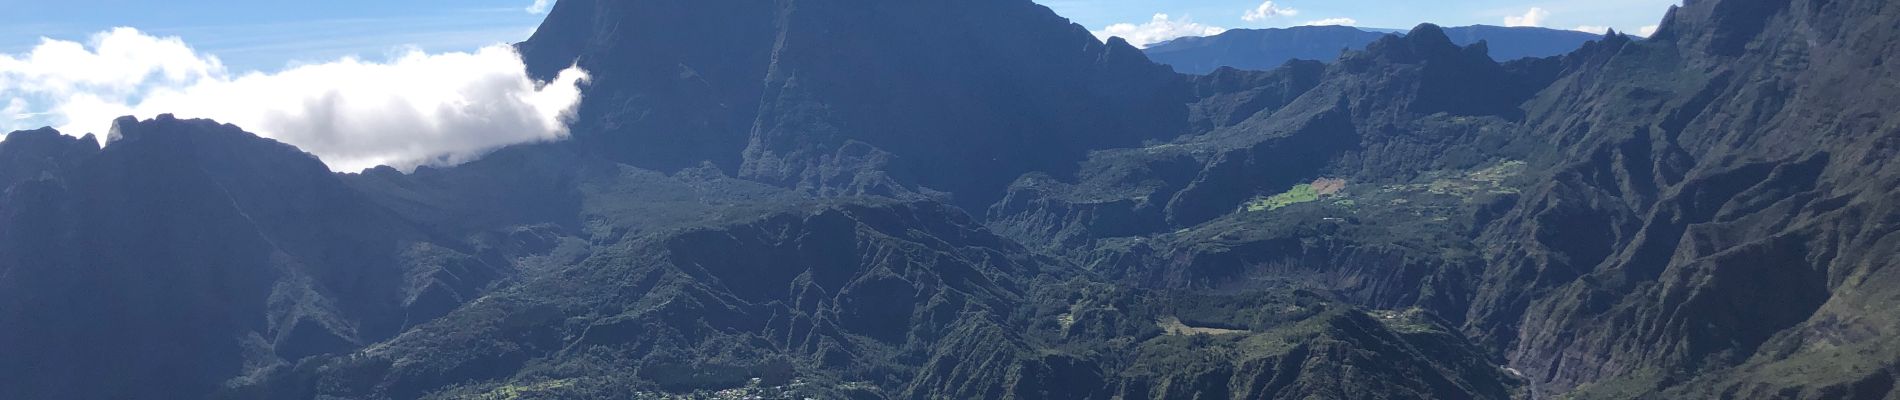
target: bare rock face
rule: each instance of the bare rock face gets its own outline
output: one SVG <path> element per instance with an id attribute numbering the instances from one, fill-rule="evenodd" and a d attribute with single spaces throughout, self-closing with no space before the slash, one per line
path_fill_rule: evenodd
<path id="1" fill-rule="evenodd" d="M 1097 42 L 1086 30 L 1027 0 L 891 2 L 789 0 L 764 3 L 753 1 L 572 1 L 559 3 L 535 37 L 520 45 L 534 73 L 544 76 L 575 62 L 596 74 L 574 128 L 581 140 L 596 142 L 611 159 L 665 172 L 709 161 L 728 173 L 821 194 L 881 194 L 952 193 L 960 205 L 979 206 L 996 200 L 1011 179 L 1026 172 L 1067 170 L 1090 149 L 1125 146 L 1184 133 L 1183 119 L 1189 94 L 1184 80 L 1122 41 Z"/>

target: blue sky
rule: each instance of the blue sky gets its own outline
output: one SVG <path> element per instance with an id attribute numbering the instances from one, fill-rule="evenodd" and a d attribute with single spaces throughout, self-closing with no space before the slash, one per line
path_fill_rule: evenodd
<path id="1" fill-rule="evenodd" d="M 116 116 L 154 117 L 162 113 L 234 123 L 254 133 L 289 143 L 318 155 L 340 172 L 380 165 L 408 167 L 456 164 L 507 144 L 563 139 L 566 119 L 579 102 L 588 71 L 572 67 L 551 83 L 528 78 L 521 57 L 506 45 L 530 37 L 551 0 L 180 0 L 0 0 L 0 63 L 0 132 L 50 126 L 73 136 L 105 132 Z M 1186 35 L 1210 35 L 1227 29 L 1326 24 L 1405 29 L 1427 21 L 1449 26 L 1478 24 L 1539 26 L 1594 31 L 1609 28 L 1637 32 L 1658 22 L 1671 0 L 1037 0 L 1103 36 L 1116 35 L 1142 46 Z"/>
<path id="2" fill-rule="evenodd" d="M 316 1 L 250 0 L 189 0 L 167 1 L 137 0 L 79 0 L 45 1 L 0 0 L 0 32 L 0 54 L 17 54 L 30 50 L 43 37 L 84 42 L 90 35 L 118 26 L 133 27 L 156 36 L 179 37 L 198 50 L 219 56 L 229 67 L 242 70 L 275 70 L 294 63 L 324 62 L 351 55 L 379 59 L 405 46 L 415 46 L 431 51 L 467 51 L 495 43 L 515 42 L 526 38 L 543 16 L 526 10 L 534 1 L 504 0 L 337 0 Z"/>
<path id="3" fill-rule="evenodd" d="M 230 67 L 241 70 L 275 70 L 292 63 L 321 62 L 351 54 L 374 59 L 407 45 L 431 51 L 467 51 L 489 44 L 523 40 L 542 17 L 526 10 L 533 0 L 334 0 L 330 1 L 236 0 L 207 1 L 95 0 L 40 1 L 0 0 L 0 45 L 0 53 L 15 54 L 29 50 L 43 36 L 82 42 L 90 34 L 119 26 L 134 27 L 157 36 L 178 36 L 198 50 L 219 56 Z M 1157 13 L 1209 27 L 1228 28 L 1284 27 L 1326 19 L 1349 18 L 1358 26 L 1405 29 L 1424 21 L 1445 25 L 1504 24 L 1507 17 L 1524 15 L 1534 8 L 1546 11 L 1537 25 L 1570 30 L 1582 26 L 1610 27 L 1633 32 L 1658 22 L 1672 0 L 1277 0 L 1273 9 L 1297 11 L 1291 15 L 1275 15 L 1250 22 L 1242 17 L 1261 3 L 1253 0 L 1038 0 L 1068 17 L 1098 32 L 1116 23 L 1148 23 Z"/>
<path id="4" fill-rule="evenodd" d="M 1261 1 L 1239 0 L 1039 0 L 1060 13 L 1093 29 L 1099 29 L 1111 23 L 1147 21 L 1154 13 L 1166 13 L 1177 18 L 1189 18 L 1200 23 L 1231 28 L 1284 27 L 1322 19 L 1349 18 L 1358 21 L 1357 26 L 1384 28 L 1409 28 L 1423 22 L 1452 26 L 1482 24 L 1503 26 L 1507 17 L 1525 15 L 1531 8 L 1541 8 L 1549 13 L 1543 24 L 1547 27 L 1569 29 L 1581 26 L 1603 26 L 1633 31 L 1645 26 L 1657 24 L 1670 5 L 1680 3 L 1674 0 L 1275 0 L 1277 8 L 1297 10 L 1297 15 L 1274 17 L 1259 21 L 1246 21 L 1241 18 L 1245 12 L 1260 5 Z"/>

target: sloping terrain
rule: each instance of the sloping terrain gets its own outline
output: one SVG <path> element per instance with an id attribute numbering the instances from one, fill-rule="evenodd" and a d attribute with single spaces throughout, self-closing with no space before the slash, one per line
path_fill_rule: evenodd
<path id="1" fill-rule="evenodd" d="M 520 46 L 533 74 L 545 77 L 572 63 L 602 74 L 588 87 L 573 128 L 578 140 L 596 145 L 604 157 L 634 166 L 668 172 L 709 162 L 728 174 L 827 195 L 952 195 L 954 203 L 976 208 L 995 200 L 1011 178 L 1026 172 L 1067 170 L 1090 149 L 1126 146 L 1182 134 L 1188 90 L 1182 78 L 1146 60 L 1139 50 L 1118 39 L 1102 44 L 1086 30 L 1029 1 L 950 1 L 869 2 L 844 0 L 728 0 L 616 1 L 572 0 L 555 5 L 542 29 Z"/>
<path id="2" fill-rule="evenodd" d="M 1899 38 L 1891 24 L 1900 7 L 1881 1 L 1727 1 L 1700 2 L 1672 13 L 1655 41 L 1609 43 L 1526 108 L 1534 116 L 1526 134 L 1551 143 L 1549 179 L 1527 191 L 1520 205 L 1484 234 L 1494 271 L 1487 275 L 1485 306 L 1473 310 L 1476 331 L 1510 345 L 1505 354 L 1526 373 L 1544 379 L 1552 392 L 1578 388 L 1591 395 L 1672 397 L 1692 393 L 1737 397 L 1876 398 L 1892 396 L 1894 312 L 1877 309 L 1894 298 L 1889 268 L 1894 259 L 1893 198 L 1897 182 L 1892 164 L 1892 67 L 1879 60 L 1884 49 Z"/>
<path id="3" fill-rule="evenodd" d="M 1328 399 L 1709 398 L 1892 399 L 1900 336 L 1896 186 L 1895 67 L 1887 65 L 1900 7 L 1880 0 L 1698 0 L 1672 12 L 1653 39 L 1608 35 L 1564 56 L 1499 62 L 1491 44 L 1460 44 L 1453 32 L 1426 24 L 1403 36 L 1382 36 L 1332 62 L 1290 61 L 1270 70 L 1174 75 L 1118 39 L 1105 44 L 1028 0 L 966 2 L 565 0 L 522 48 L 535 75 L 578 63 L 594 76 L 568 142 L 514 146 L 461 166 L 337 174 L 298 149 L 209 121 L 120 119 L 104 147 L 49 130 L 10 133 L 0 152 L 0 398 L 863 398 L 1313 398 Z M 939 17 L 901 27 L 899 14 Z"/>
<path id="4" fill-rule="evenodd" d="M 8 356 L 0 358 L 1 396 L 13 398 L 123 398 L 148 393 L 203 393 L 242 373 L 315 354 L 345 351 L 381 340 L 447 312 L 456 298 L 473 297 L 507 268 L 465 246 L 399 220 L 352 191 L 314 157 L 288 146 L 207 121 L 181 121 L 165 116 L 152 121 L 119 120 L 104 151 L 89 139 L 72 140 L 48 131 L 14 133 L 6 140 L 7 175 L 24 177 L 8 188 L 0 213 L 0 321 L 0 346 Z"/>

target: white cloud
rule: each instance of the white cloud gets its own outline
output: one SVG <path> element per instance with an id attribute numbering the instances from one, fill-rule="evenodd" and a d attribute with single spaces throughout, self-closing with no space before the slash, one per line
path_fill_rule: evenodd
<path id="1" fill-rule="evenodd" d="M 1099 38 L 1105 40 L 1110 37 L 1120 37 L 1126 40 L 1132 45 L 1145 48 L 1150 45 L 1182 37 L 1197 36 L 1210 36 L 1219 34 L 1228 30 L 1221 27 L 1205 25 L 1193 22 L 1190 18 L 1184 17 L 1179 20 L 1174 20 L 1167 14 L 1155 14 L 1149 22 L 1143 24 L 1121 23 L 1111 25 L 1102 30 L 1093 32 Z"/>
<path id="2" fill-rule="evenodd" d="M 554 0 L 535 0 L 534 3 L 525 9 L 528 12 L 534 14 L 542 14 L 547 12 L 553 4 Z"/>
<path id="3" fill-rule="evenodd" d="M 1639 28 L 1639 35 L 1645 37 L 1649 37 L 1653 36 L 1659 29 L 1659 25 L 1650 25 Z"/>
<path id="4" fill-rule="evenodd" d="M 1307 22 L 1302 25 L 1309 26 L 1355 26 L 1359 22 L 1352 18 L 1329 18 Z"/>
<path id="5" fill-rule="evenodd" d="M 1250 22 L 1258 22 L 1270 18 L 1280 16 L 1296 16 L 1300 12 L 1296 9 L 1279 7 L 1271 0 L 1267 0 L 1254 8 L 1245 12 L 1242 17 L 1243 20 Z"/>
<path id="6" fill-rule="evenodd" d="M 0 88 L 18 89 L 33 92 L 69 92 L 82 89 L 89 91 L 120 95 L 129 94 L 149 85 L 182 84 L 202 79 L 224 70 L 224 66 L 216 57 L 200 56 L 176 38 L 155 38 L 130 28 L 118 28 L 93 35 L 91 39 L 92 48 L 77 42 L 42 39 L 40 44 L 19 57 L 0 54 Z"/>
<path id="7" fill-rule="evenodd" d="M 0 117 L 9 120 L 23 120 L 32 116 L 26 113 L 29 105 L 24 99 L 16 98 L 9 99 L 5 108 L 0 108 Z"/>
<path id="8" fill-rule="evenodd" d="M 1607 34 L 1611 27 L 1604 26 L 1582 25 L 1584 26 L 1579 26 L 1573 29 L 1575 31 L 1591 33 L 1602 35 L 1602 34 Z"/>
<path id="9" fill-rule="evenodd" d="M 1548 11 L 1539 7 L 1533 7 L 1524 14 L 1519 16 L 1506 16 L 1504 24 L 1508 27 L 1543 27 L 1545 20 L 1551 15 Z"/>
<path id="10" fill-rule="evenodd" d="M 371 62 L 353 58 L 299 66 L 275 73 L 231 74 L 213 56 L 198 54 L 178 38 L 153 38 L 129 27 L 96 34 L 89 45 L 48 39 L 22 58 L 0 55 L 0 96 L 35 100 L 40 109 L 21 106 L 39 116 L 22 121 L 0 121 L 0 129 L 13 130 L 51 123 L 67 134 L 106 133 L 113 118 L 127 114 L 147 119 L 166 112 L 185 118 L 212 118 L 297 146 L 324 159 L 334 169 L 347 172 L 384 164 L 406 169 L 421 165 L 443 165 L 465 162 L 495 148 L 512 144 L 565 138 L 565 117 L 580 100 L 579 85 L 587 73 L 576 68 L 562 72 L 555 82 L 539 84 L 527 77 L 522 59 L 509 46 L 497 44 L 471 53 L 428 54 L 414 49 L 387 62 Z"/>

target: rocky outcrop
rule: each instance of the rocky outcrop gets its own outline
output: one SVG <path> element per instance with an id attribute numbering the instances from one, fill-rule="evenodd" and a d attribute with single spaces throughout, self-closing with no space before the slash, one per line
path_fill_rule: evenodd
<path id="1" fill-rule="evenodd" d="M 1892 69 L 1867 52 L 1899 38 L 1882 16 L 1895 11 L 1890 3 L 1861 1 L 1831 2 L 1734 0 L 1694 2 L 1673 12 L 1654 41 L 1617 40 L 1577 56 L 1580 66 L 1526 107 L 1537 122 L 1526 131 L 1551 144 L 1552 179 L 1528 192 L 1519 206 L 1485 234 L 1494 266 L 1473 317 L 1475 331 L 1504 346 L 1508 358 L 1552 394 L 1574 389 L 1610 397 L 1703 393 L 1722 397 L 1877 398 L 1892 392 L 1882 368 L 1894 359 L 1878 351 L 1838 357 L 1821 371 L 1803 370 L 1812 360 L 1841 354 L 1839 349 L 1887 347 L 1890 314 L 1866 309 L 1893 288 L 1881 278 L 1891 232 L 1884 224 L 1894 178 L 1885 154 L 1894 138 L 1881 105 L 1892 94 L 1873 89 Z"/>
<path id="2" fill-rule="evenodd" d="M 36 130 L 13 132 L 0 141 L 0 188 L 5 188 L 30 180 L 49 179 L 72 168 L 80 162 L 99 150 L 99 143 L 91 134 L 81 138 L 66 136 L 49 127 Z"/>

